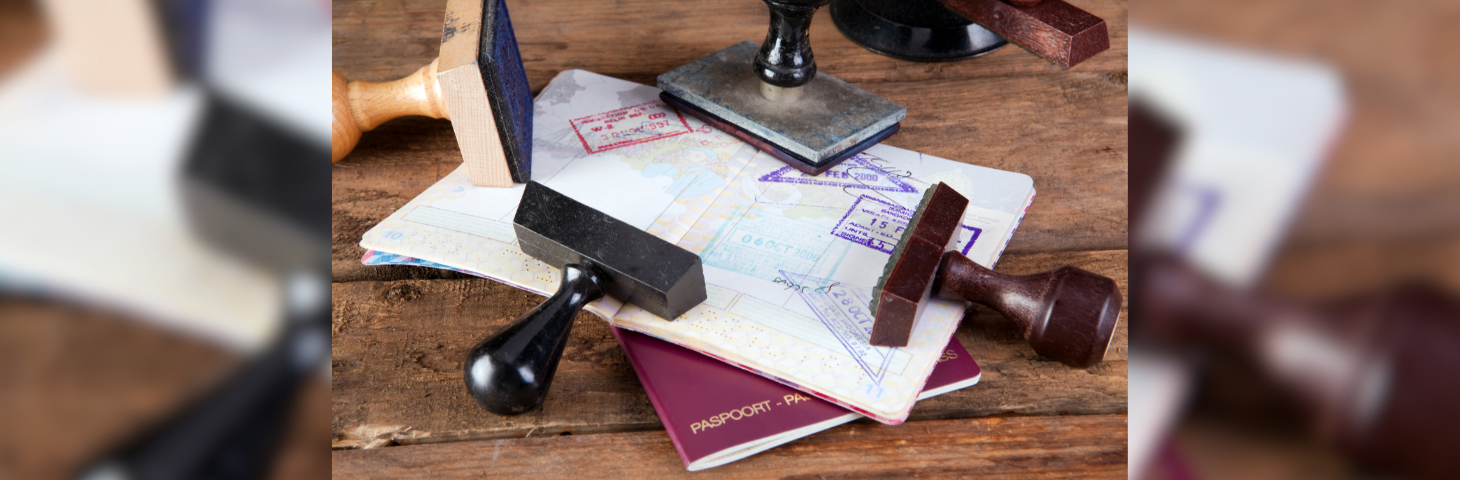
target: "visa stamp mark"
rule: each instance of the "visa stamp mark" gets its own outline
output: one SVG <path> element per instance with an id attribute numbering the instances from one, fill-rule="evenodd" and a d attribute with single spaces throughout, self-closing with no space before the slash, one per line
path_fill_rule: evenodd
<path id="1" fill-rule="evenodd" d="M 783 167 L 761 176 L 758 181 L 762 182 L 813 185 L 841 188 L 862 189 L 906 193 L 917 193 L 917 189 L 905 182 L 902 177 L 890 173 L 860 154 L 816 176 L 809 176 L 789 166 Z"/>
<path id="2" fill-rule="evenodd" d="M 873 320 L 867 307 L 870 302 L 870 289 L 846 286 L 824 279 L 794 274 L 782 270 L 780 275 L 804 285 L 818 285 L 824 287 L 816 290 L 797 290 L 798 294 L 817 317 L 832 333 L 863 370 L 873 384 L 879 385 L 894 363 L 896 349 L 892 347 L 879 347 L 868 344 Z"/>
<path id="3" fill-rule="evenodd" d="M 831 232 L 833 236 L 845 239 L 853 243 L 886 253 L 891 255 L 913 216 L 913 211 L 872 196 L 862 195 L 851 206 Z M 960 228 L 968 231 L 966 243 L 961 241 L 960 252 L 966 255 L 982 233 L 982 229 L 964 224 Z"/>
<path id="4" fill-rule="evenodd" d="M 858 197 L 831 232 L 832 235 L 889 254 L 893 253 L 897 243 L 912 218 L 913 212 L 902 207 L 880 199 L 866 195 Z"/>
<path id="5" fill-rule="evenodd" d="M 683 117 L 675 110 L 657 99 L 648 102 L 611 111 L 570 120 L 570 123 L 588 153 L 597 153 L 621 147 L 643 143 L 687 133 L 692 131 Z"/>
<path id="6" fill-rule="evenodd" d="M 964 224 L 959 226 L 963 229 L 971 232 L 968 235 L 968 239 L 964 245 L 960 248 L 960 254 L 967 255 L 973 245 L 977 240 L 983 231 L 983 229 Z"/>

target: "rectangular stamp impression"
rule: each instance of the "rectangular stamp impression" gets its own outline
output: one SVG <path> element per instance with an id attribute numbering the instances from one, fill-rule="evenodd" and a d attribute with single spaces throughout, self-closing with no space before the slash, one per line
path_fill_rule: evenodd
<path id="1" fill-rule="evenodd" d="M 866 247 L 891 255 L 912 217 L 913 211 L 872 196 L 863 195 L 858 198 L 832 231 L 832 235 Z M 966 255 L 983 232 L 982 228 L 961 224 L 960 240 L 967 237 L 967 241 L 960 241 L 959 250 Z"/>
<path id="2" fill-rule="evenodd" d="M 611 111 L 570 120 L 570 123 L 588 153 L 597 153 L 630 145 L 638 144 L 687 133 L 692 131 L 682 116 L 675 110 L 657 99 L 648 102 Z"/>
<path id="3" fill-rule="evenodd" d="M 913 211 L 869 195 L 861 195 L 843 217 L 832 231 L 832 235 L 888 254 L 892 253 L 912 217 Z"/>
<path id="4" fill-rule="evenodd" d="M 796 292 L 822 323 L 836 338 L 848 354 L 853 357 L 873 384 L 880 385 L 888 372 L 901 373 L 912 360 L 911 355 L 894 347 L 873 346 L 868 343 L 873 320 L 867 307 L 870 302 L 870 288 L 847 286 L 824 279 L 780 271 L 783 277 L 805 288 L 796 288 Z"/>

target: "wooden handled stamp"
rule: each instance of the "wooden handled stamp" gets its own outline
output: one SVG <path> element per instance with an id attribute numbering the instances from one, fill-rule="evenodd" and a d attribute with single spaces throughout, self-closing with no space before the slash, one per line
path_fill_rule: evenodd
<path id="1" fill-rule="evenodd" d="M 923 305 L 931 298 L 954 299 L 982 304 L 995 310 L 1016 323 L 1036 353 L 1075 367 L 1086 368 L 1101 361 L 1113 336 L 1122 301 L 1117 285 L 1109 278 L 1069 266 L 1030 275 L 1014 276 L 997 273 L 972 261 L 952 248 L 953 238 L 969 200 L 944 184 L 940 183 L 928 190 L 894 251 L 874 292 L 871 308 L 874 323 L 870 344 L 884 346 L 906 346 L 914 324 Z"/>
<path id="2" fill-rule="evenodd" d="M 1237 290 L 1218 284 L 1176 258 L 1162 256 L 1145 259 L 1142 270 L 1134 271 L 1141 294 L 1132 306 L 1142 318 L 1141 334 L 1152 336 L 1184 350 L 1199 349 L 1251 365 L 1300 406 L 1320 439 L 1336 446 L 1357 461 L 1415 478 L 1455 478 L 1460 475 L 1460 457 L 1454 454 L 1460 440 L 1460 378 L 1453 373 L 1460 360 L 1460 299 L 1435 287 L 1418 283 L 1406 283 L 1372 294 L 1319 303 L 1301 302 Z"/>
<path id="3" fill-rule="evenodd" d="M 1069 68 L 1109 48 L 1109 36 L 1104 20 L 1061 0 L 938 0 L 947 8 L 1065 69 Z"/>
<path id="4" fill-rule="evenodd" d="M 447 5 L 440 54 L 436 60 L 407 77 L 389 82 L 348 81 L 339 72 L 333 72 L 332 162 L 337 162 L 346 156 L 358 142 L 360 135 L 391 119 L 411 115 L 450 119 L 472 182 L 478 186 L 506 187 L 528 181 L 531 173 L 532 109 L 530 91 L 504 0 L 450 0 Z"/>
<path id="5" fill-rule="evenodd" d="M 608 295 L 633 304 L 657 316 L 671 321 L 705 300 L 707 294 L 700 257 L 533 181 L 526 186 L 513 223 L 522 251 L 539 260 L 562 269 L 562 279 L 558 290 L 551 298 L 479 343 L 468 355 L 463 368 L 467 390 L 479 406 L 498 415 L 516 415 L 535 409 L 545 398 L 566 343 L 575 314 L 588 303 Z"/>
<path id="6" fill-rule="evenodd" d="M 916 61 L 951 61 L 987 54 L 1012 42 L 1066 69 L 1071 67 L 1109 48 L 1108 28 L 1103 20 L 1061 0 L 832 0 L 831 14 L 838 28 L 852 41 L 879 54 Z"/>
<path id="7" fill-rule="evenodd" d="M 829 0 L 765 0 L 770 10 L 770 26 L 763 45 L 744 41 L 657 77 L 663 101 L 760 149 L 808 175 L 817 175 L 894 134 L 906 114 L 906 108 L 833 77 L 818 72 L 810 44 L 809 31 L 813 14 Z"/>

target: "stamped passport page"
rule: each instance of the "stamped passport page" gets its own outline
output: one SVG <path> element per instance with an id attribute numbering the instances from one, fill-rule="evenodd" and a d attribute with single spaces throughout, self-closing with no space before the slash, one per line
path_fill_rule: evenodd
<path id="1" fill-rule="evenodd" d="M 709 299 L 672 322 L 607 297 L 586 307 L 615 326 L 642 332 L 714 357 L 893 425 L 904 420 L 963 314 L 964 304 L 936 300 L 917 322 L 908 347 L 875 347 L 868 344 L 873 319 L 867 312 L 871 291 L 925 189 L 942 181 L 970 199 L 957 248 L 982 265 L 993 266 L 1035 194 L 1029 176 L 950 161 L 884 145 L 875 146 L 819 176 L 807 176 L 731 136 L 658 102 L 659 89 L 579 70 L 567 70 L 556 76 L 535 100 L 532 179 L 701 256 L 704 265 Z M 520 252 L 511 223 L 523 188 L 475 188 L 460 167 L 363 235 L 367 264 L 408 263 L 442 266 L 498 280 L 546 296 L 557 289 L 558 267 L 544 264 Z"/>

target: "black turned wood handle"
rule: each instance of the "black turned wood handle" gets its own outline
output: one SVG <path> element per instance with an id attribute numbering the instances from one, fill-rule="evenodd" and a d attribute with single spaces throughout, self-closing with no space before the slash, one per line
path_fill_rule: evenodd
<path id="1" fill-rule="evenodd" d="M 322 307 L 290 314 L 281 334 L 268 348 L 246 364 L 219 387 L 170 419 L 82 469 L 73 479 L 94 480 L 118 478 L 160 480 L 205 478 L 231 480 L 249 480 L 263 478 L 277 447 L 299 387 L 308 375 L 317 372 L 330 353 L 329 306 L 326 301 Z"/>
<path id="2" fill-rule="evenodd" d="M 536 409 L 544 400 L 567 342 L 574 318 L 583 305 L 605 296 L 601 277 L 590 268 L 576 264 L 563 265 L 560 287 L 552 297 L 479 343 L 468 355 L 463 368 L 467 389 L 477 404 L 488 411 L 500 415 L 517 415 Z"/>
<path id="3" fill-rule="evenodd" d="M 809 30 L 812 18 L 817 8 L 826 4 L 831 0 L 765 0 L 770 9 L 770 25 L 767 36 L 754 60 L 756 74 L 764 83 L 784 88 L 800 87 L 808 83 L 815 77 L 816 67 L 809 41 Z"/>
<path id="4" fill-rule="evenodd" d="M 1112 338 L 1119 315 L 1122 299 L 1116 283 L 1112 279 L 1070 266 L 1063 266 L 1051 271 L 1019 276 L 1001 274 L 977 264 L 958 252 L 948 252 L 943 257 L 932 286 L 932 294 L 941 298 L 969 301 L 988 306 L 1016 323 L 1038 354 L 1078 368 L 1087 368 L 1101 361 Z"/>

